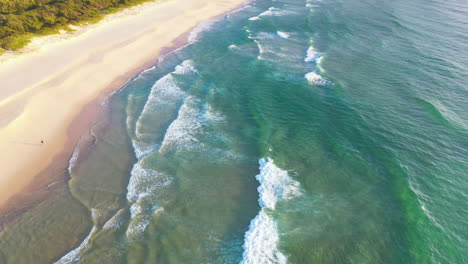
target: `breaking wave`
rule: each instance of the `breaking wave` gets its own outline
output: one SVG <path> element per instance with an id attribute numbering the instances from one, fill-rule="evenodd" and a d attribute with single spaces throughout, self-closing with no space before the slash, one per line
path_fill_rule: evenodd
<path id="1" fill-rule="evenodd" d="M 287 256 L 282 253 L 279 248 L 279 237 L 277 224 L 272 215 L 276 208 L 277 201 L 291 199 L 301 194 L 299 183 L 290 177 L 288 172 L 277 167 L 270 158 L 259 160 L 260 168 L 260 172 L 255 178 L 261 183 L 258 188 L 259 196 L 259 202 L 261 209 L 258 215 L 251 221 L 249 229 L 245 235 L 243 259 L 240 264 L 282 264 L 287 263 Z"/>

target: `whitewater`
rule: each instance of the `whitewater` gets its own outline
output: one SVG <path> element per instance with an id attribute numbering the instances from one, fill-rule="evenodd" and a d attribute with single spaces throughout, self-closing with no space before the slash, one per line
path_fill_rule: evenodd
<path id="1" fill-rule="evenodd" d="M 106 125 L 98 124 L 83 138 L 70 160 L 66 184 L 34 211 L 32 222 L 19 222 L 10 227 L 16 236 L 0 237 L 0 263 L 5 253 L 2 241 L 23 241 L 22 231 L 39 223 L 54 223 L 55 239 L 66 241 L 68 232 L 75 231 L 73 246 L 53 258 L 55 263 L 240 263 L 244 264 L 301 263 L 350 263 L 371 264 L 430 263 L 453 264 L 464 263 L 467 257 L 466 200 L 468 161 L 466 76 L 468 59 L 462 51 L 468 48 L 463 34 L 467 29 L 463 19 L 468 12 L 466 3 L 454 0 L 447 1 L 307 0 L 255 0 L 233 12 L 204 23 L 190 34 L 188 44 L 162 57 L 157 64 L 142 72 L 109 98 Z M 65 222 L 53 222 L 66 212 Z"/>

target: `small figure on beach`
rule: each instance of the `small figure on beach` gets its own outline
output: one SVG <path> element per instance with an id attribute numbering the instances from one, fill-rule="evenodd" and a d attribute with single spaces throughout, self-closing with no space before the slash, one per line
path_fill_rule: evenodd
<path id="1" fill-rule="evenodd" d="M 44 144 L 44 142 L 45 141 L 41 140 L 41 144 Z"/>

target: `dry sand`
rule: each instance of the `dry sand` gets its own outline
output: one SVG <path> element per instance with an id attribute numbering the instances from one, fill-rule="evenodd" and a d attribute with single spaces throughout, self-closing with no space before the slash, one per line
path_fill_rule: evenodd
<path id="1" fill-rule="evenodd" d="M 85 106 L 94 101 L 106 91 L 119 88 L 128 78 L 149 61 L 154 61 L 164 47 L 171 46 L 178 37 L 202 21 L 229 11 L 240 5 L 245 0 L 164 0 L 155 3 L 151 2 L 110 16 L 98 24 L 79 29 L 72 35 L 46 37 L 35 40 L 25 54 L 15 55 L 8 54 L 0 59 L 0 206 L 15 194 L 20 192 L 31 183 L 37 174 L 49 166 L 54 159 L 64 151 L 70 135 L 70 126 Z"/>

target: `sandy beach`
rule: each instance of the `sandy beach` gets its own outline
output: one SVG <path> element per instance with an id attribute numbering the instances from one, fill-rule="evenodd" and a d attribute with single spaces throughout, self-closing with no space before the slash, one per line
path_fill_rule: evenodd
<path id="1" fill-rule="evenodd" d="M 54 159 L 63 154 L 66 149 L 74 146 L 78 136 L 70 137 L 73 132 L 80 134 L 69 126 L 76 119 L 85 106 L 93 102 L 97 105 L 103 96 L 120 87 L 131 77 L 139 71 L 153 63 L 164 48 L 172 46 L 177 38 L 201 22 L 236 8 L 244 0 L 165 0 L 145 4 L 112 16 L 95 25 L 90 26 L 69 37 L 51 42 L 43 41 L 33 41 L 34 50 L 24 54 L 0 58 L 0 150 L 0 206 L 31 183 L 37 174 L 50 166 Z M 85 119 L 82 124 L 90 125 Z"/>

